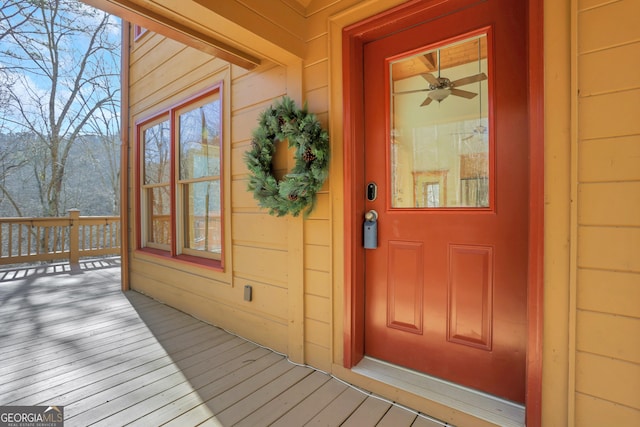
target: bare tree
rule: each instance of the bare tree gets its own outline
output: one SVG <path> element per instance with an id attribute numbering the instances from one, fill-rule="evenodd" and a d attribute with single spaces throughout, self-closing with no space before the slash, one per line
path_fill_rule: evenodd
<path id="1" fill-rule="evenodd" d="M 20 27 L 30 19 L 35 10 L 30 3 L 22 0 L 5 0 L 0 10 L 0 41 L 11 34 L 14 30 Z M 12 75 L 3 63 L 0 67 L 0 112 L 5 111 L 7 107 L 7 103 L 10 91 L 13 85 Z"/>
<path id="2" fill-rule="evenodd" d="M 33 7 L 33 1 L 15 0 L 4 0 L 3 3 L 2 8 L 0 8 L 0 40 L 9 35 L 12 31 L 28 21 L 35 11 Z"/>
<path id="3" fill-rule="evenodd" d="M 95 144 L 85 144 L 86 156 L 91 162 L 102 183 L 103 187 L 111 192 L 113 202 L 111 212 L 112 215 L 118 215 L 120 211 L 120 152 L 121 148 L 120 125 L 120 118 L 117 103 L 111 103 L 108 107 L 103 108 L 93 115 L 88 125 L 97 140 Z"/>
<path id="4" fill-rule="evenodd" d="M 11 216 L 22 216 L 22 207 L 13 196 L 10 187 L 7 183 L 11 178 L 13 173 L 20 170 L 28 161 L 25 155 L 26 151 L 25 149 L 26 139 L 18 135 L 14 137 L 4 137 L 0 139 L 0 204 L 6 200 L 14 212 Z"/>
<path id="5" fill-rule="evenodd" d="M 4 112 L 4 128 L 33 135 L 35 140 L 29 147 L 31 163 L 42 206 L 42 215 L 59 216 L 66 208 L 62 195 L 66 169 L 72 147 L 82 140 L 82 135 L 97 128 L 90 129 L 89 124 L 96 121 L 95 116 L 110 115 L 118 101 L 120 65 L 119 60 L 119 28 L 111 16 L 91 8 L 75 0 L 11 0 L 15 7 L 10 14 L 3 14 L 6 26 L 11 28 L 0 42 L 0 57 L 5 71 L 12 83 L 6 95 L 7 107 Z"/>

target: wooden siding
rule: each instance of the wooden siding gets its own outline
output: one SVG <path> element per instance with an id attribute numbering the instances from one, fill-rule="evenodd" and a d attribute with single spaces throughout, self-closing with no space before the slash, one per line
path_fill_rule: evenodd
<path id="1" fill-rule="evenodd" d="M 640 110 L 640 30 L 636 20 L 640 13 L 640 3 L 634 0 L 607 1 L 584 0 L 579 2 L 577 13 L 577 83 L 579 91 L 577 102 L 578 145 L 577 176 L 577 270 L 576 277 L 575 354 L 575 424 L 581 426 L 617 425 L 626 426 L 640 425 L 640 301 L 640 121 L 638 117 Z"/>
<path id="2" fill-rule="evenodd" d="M 334 292 L 342 292 L 342 286 L 333 287 L 334 268 L 333 260 L 343 244 L 342 240 L 335 240 L 334 227 L 341 227 L 335 220 L 335 209 L 341 209 L 340 201 L 336 206 L 330 191 L 338 195 L 342 194 L 341 165 L 341 135 L 332 134 L 331 146 L 332 157 L 330 182 L 325 183 L 323 190 L 319 194 L 316 209 L 304 225 L 305 261 L 305 277 L 311 279 L 305 282 L 305 361 L 330 372 L 332 363 L 340 363 L 342 351 L 341 344 L 342 336 L 341 319 L 343 311 L 341 295 Z M 307 53 L 303 62 L 304 96 L 310 108 L 328 129 L 329 107 L 329 17 L 357 3 L 351 0 L 337 2 L 328 0 L 313 1 L 307 9 L 307 30 L 306 37 Z"/>
<path id="3" fill-rule="evenodd" d="M 132 123 L 139 121 L 221 81 L 223 82 L 223 100 L 225 112 L 224 151 L 229 153 L 225 160 L 225 213 L 226 217 L 225 272 L 219 272 L 139 252 L 132 251 L 130 270 L 130 286 L 198 317 L 227 328 L 250 339 L 269 345 L 279 351 L 288 352 L 290 315 L 286 302 L 289 297 L 289 239 L 286 219 L 272 217 L 260 210 L 246 189 L 247 171 L 241 158 L 249 143 L 259 113 L 276 98 L 287 93 L 286 67 L 266 62 L 251 72 L 149 31 L 143 38 L 131 42 L 130 86 L 130 103 Z M 130 181 L 130 207 L 135 206 L 132 195 L 135 182 L 133 172 L 135 154 L 131 150 L 132 167 L 129 171 Z M 246 284 L 253 286 L 253 302 L 243 301 L 243 289 Z M 287 157 L 280 155 L 281 169 L 287 169 Z M 134 127 L 129 141 L 135 141 Z M 131 229 L 131 242 L 135 234 Z"/>

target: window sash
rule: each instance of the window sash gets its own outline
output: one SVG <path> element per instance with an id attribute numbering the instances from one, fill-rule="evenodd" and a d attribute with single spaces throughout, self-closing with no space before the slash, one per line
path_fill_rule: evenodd
<path id="1" fill-rule="evenodd" d="M 165 251 L 172 257 L 190 255 L 187 259 L 197 263 L 198 259 L 218 261 L 222 265 L 224 246 L 224 213 L 222 171 L 222 106 L 219 86 L 138 125 L 141 144 L 138 151 L 141 158 L 138 187 L 140 191 L 140 206 L 138 214 L 140 219 L 139 247 Z"/>

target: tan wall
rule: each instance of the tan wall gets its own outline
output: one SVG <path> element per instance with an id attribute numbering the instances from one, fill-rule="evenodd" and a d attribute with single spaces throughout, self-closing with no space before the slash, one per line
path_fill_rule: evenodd
<path id="1" fill-rule="evenodd" d="M 600 0 L 578 1 L 575 22 L 578 97 L 576 101 L 577 139 L 576 180 L 574 184 L 577 195 L 574 242 L 577 246 L 575 284 L 575 424 L 581 426 L 615 425 L 620 426 L 640 425 L 640 71 L 640 27 L 637 20 L 640 15 L 640 2 L 634 0 L 610 1 Z"/>
<path id="2" fill-rule="evenodd" d="M 225 139 L 227 174 L 228 262 L 225 274 L 213 273 L 135 253 L 131 257 L 131 285 L 207 320 L 286 353 L 297 359 L 370 387 L 376 386 L 342 370 L 343 292 L 344 279 L 342 173 L 341 28 L 398 4 L 402 0 L 313 0 L 303 12 L 291 7 L 283 22 L 294 22 L 293 30 L 307 48 L 300 62 L 290 54 L 298 48 L 261 52 L 269 58 L 251 73 L 156 35 L 147 35 L 133 45 L 131 68 L 131 101 L 133 122 L 223 79 L 229 129 Z M 640 15 L 638 0 L 545 0 L 545 266 L 543 408 L 543 426 L 640 425 L 640 145 L 640 41 L 640 27 L 633 19 Z M 260 110 L 285 93 L 299 102 L 304 99 L 331 132 L 332 155 L 330 179 L 318 197 L 318 205 L 309 219 L 275 218 L 258 209 L 246 188 L 246 170 L 242 158 Z M 378 392 L 419 407 L 421 402 L 384 386 Z M 248 304 L 241 299 L 244 284 L 254 285 L 254 301 Z M 279 14 L 261 14 L 275 23 Z M 257 10 L 263 2 L 247 2 Z"/>

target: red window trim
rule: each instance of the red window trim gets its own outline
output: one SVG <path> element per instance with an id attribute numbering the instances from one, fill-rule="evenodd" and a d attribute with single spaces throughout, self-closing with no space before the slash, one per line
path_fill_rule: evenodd
<path id="1" fill-rule="evenodd" d="M 175 166 L 176 140 L 174 128 L 177 118 L 177 111 L 218 92 L 221 104 L 220 113 L 220 123 L 223 123 L 223 81 L 214 85 L 165 109 L 156 112 L 136 122 L 135 127 L 135 151 L 134 155 L 135 161 L 134 173 L 135 179 L 135 215 L 136 233 L 135 237 L 136 247 L 136 252 L 141 252 L 157 256 L 174 261 L 208 267 L 218 271 L 224 271 L 225 249 L 225 206 L 224 175 L 225 171 L 224 162 L 224 125 L 220 130 L 220 221 L 222 225 L 221 230 L 221 255 L 220 260 L 177 253 L 176 230 L 176 186 L 177 172 Z M 142 147 L 142 128 L 152 122 L 161 120 L 165 117 L 169 120 L 171 132 L 170 141 L 171 158 L 170 171 L 170 186 L 171 207 L 170 211 L 171 223 L 171 243 L 169 251 L 143 246 L 142 237 L 142 228 L 141 201 L 142 193 L 141 188 L 142 180 L 141 173 L 143 158 L 141 151 Z"/>
<path id="2" fill-rule="evenodd" d="M 134 42 L 141 38 L 143 36 L 148 32 L 148 29 L 137 24 L 134 24 L 133 28 Z"/>

